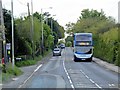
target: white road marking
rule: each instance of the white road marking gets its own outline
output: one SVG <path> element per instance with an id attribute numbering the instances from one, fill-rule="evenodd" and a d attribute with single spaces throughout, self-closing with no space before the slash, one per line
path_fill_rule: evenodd
<path id="1" fill-rule="evenodd" d="M 73 85 L 70 86 L 74 89 L 75 89 Z"/>
<path id="2" fill-rule="evenodd" d="M 96 82 L 95 85 L 99 88 L 101 88 Z"/>
<path id="3" fill-rule="evenodd" d="M 13 81 L 15 81 L 19 79 L 20 78 L 12 78 Z"/>
<path id="4" fill-rule="evenodd" d="M 68 79 L 73 90 L 75 89 L 75 88 L 71 79 L 68 73 L 64 63 L 64 59 L 63 61 L 63 67 Z"/>
<path id="5" fill-rule="evenodd" d="M 1 87 L 3 84 L 0 84 Z"/>
<path id="6" fill-rule="evenodd" d="M 115 86 L 115 84 L 108 84 L 110 87 Z"/>
<path id="7" fill-rule="evenodd" d="M 69 78 L 71 77 L 67 76 L 69 80 L 71 79 Z"/>
<path id="8" fill-rule="evenodd" d="M 19 88 L 20 88 L 32 77 L 36 71 L 40 70 L 39 69 L 42 65 L 41 63 L 32 73 L 23 83 L 24 84 L 19 85 L 18 89 Z"/>
<path id="9" fill-rule="evenodd" d="M 43 65 L 41 64 L 33 71 L 35 72 L 39 70 L 39 68 Z"/>
<path id="10" fill-rule="evenodd" d="M 91 82 L 97 86 L 99 88 L 103 88 L 100 86 L 91 79 L 81 70 L 80 71 L 86 78 L 90 80 L 90 82 Z"/>
<path id="11" fill-rule="evenodd" d="M 54 60 L 53 61 L 56 59 L 50 59 L 50 61 Z"/>
<path id="12" fill-rule="evenodd" d="M 115 86 L 113 83 L 112 86 Z"/>
<path id="13" fill-rule="evenodd" d="M 88 79 L 93 83 L 95 83 L 92 79 Z"/>
<path id="14" fill-rule="evenodd" d="M 68 77 L 68 73 L 66 73 L 67 75 Z"/>
<path id="15" fill-rule="evenodd" d="M 89 78 L 86 74 L 85 77 L 89 79 Z"/>
<path id="16" fill-rule="evenodd" d="M 107 84 L 110 86 L 111 86 L 111 84 Z"/>
<path id="17" fill-rule="evenodd" d="M 72 82 L 73 81 L 69 80 L 70 84 L 72 84 Z"/>

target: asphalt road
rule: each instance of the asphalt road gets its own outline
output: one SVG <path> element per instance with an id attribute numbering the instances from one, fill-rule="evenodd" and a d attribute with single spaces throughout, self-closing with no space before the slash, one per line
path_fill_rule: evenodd
<path id="1" fill-rule="evenodd" d="M 19 88 L 70 88 L 74 90 L 77 88 L 86 88 L 97 89 L 114 88 L 118 88 L 118 73 L 110 71 L 110 70 L 103 67 L 93 62 L 74 62 L 73 59 L 73 52 L 71 48 L 65 48 L 62 52 L 62 56 L 55 56 L 51 58 L 43 64 L 40 64 L 28 78 L 27 80 L 23 82 L 24 83 L 20 85 Z"/>

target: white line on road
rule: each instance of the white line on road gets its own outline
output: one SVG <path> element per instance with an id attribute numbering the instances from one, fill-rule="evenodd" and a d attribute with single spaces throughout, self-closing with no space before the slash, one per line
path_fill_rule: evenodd
<path id="1" fill-rule="evenodd" d="M 0 84 L 1 87 L 3 84 Z"/>
<path id="2" fill-rule="evenodd" d="M 89 79 L 89 78 L 86 74 L 85 77 Z"/>
<path id="3" fill-rule="evenodd" d="M 100 86 L 91 79 L 81 70 L 80 71 L 86 78 L 90 80 L 90 82 L 91 82 L 97 86 L 99 88 L 103 88 Z"/>
<path id="4" fill-rule="evenodd" d="M 73 85 L 70 86 L 74 89 L 75 89 Z"/>
<path id="5" fill-rule="evenodd" d="M 72 84 L 72 82 L 73 81 L 69 80 L 70 84 Z"/>
<path id="6" fill-rule="evenodd" d="M 88 79 L 93 83 L 95 83 L 92 79 Z"/>
<path id="7" fill-rule="evenodd" d="M 115 84 L 110 84 L 113 86 L 115 86 Z"/>
<path id="8" fill-rule="evenodd" d="M 35 72 L 39 70 L 39 68 L 43 65 L 41 64 L 33 71 Z"/>
<path id="9" fill-rule="evenodd" d="M 101 88 L 96 82 L 95 85 L 99 88 Z"/>
<path id="10" fill-rule="evenodd" d="M 63 67 L 68 79 L 73 90 L 75 90 L 75 88 L 71 79 L 65 66 L 64 61 L 63 59 Z"/>
<path id="11" fill-rule="evenodd" d="M 110 87 L 115 86 L 114 84 L 108 84 Z"/>
<path id="12" fill-rule="evenodd" d="M 23 83 L 24 84 L 19 85 L 18 89 L 19 88 L 20 88 L 32 77 L 36 71 L 40 70 L 39 69 L 42 65 L 41 63 L 32 73 Z"/>

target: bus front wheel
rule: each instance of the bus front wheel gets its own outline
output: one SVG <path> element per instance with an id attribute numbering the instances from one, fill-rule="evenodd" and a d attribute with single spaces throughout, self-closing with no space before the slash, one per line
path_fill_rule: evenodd
<path id="1" fill-rule="evenodd" d="M 77 57 L 74 55 L 74 61 L 76 62 L 77 61 Z"/>
<path id="2" fill-rule="evenodd" d="M 91 62 L 92 61 L 92 57 L 88 59 L 90 60 L 89 61 Z"/>

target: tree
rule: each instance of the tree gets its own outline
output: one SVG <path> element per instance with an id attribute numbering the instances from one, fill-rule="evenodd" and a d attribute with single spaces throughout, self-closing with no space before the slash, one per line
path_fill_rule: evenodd
<path id="1" fill-rule="evenodd" d="M 11 27 L 12 29 L 11 22 L 11 12 L 5 9 L 3 9 L 4 23 L 5 27 L 6 31 L 5 29 L 6 42 L 11 42 L 12 40 L 12 32 L 11 29 L 12 31 Z"/>
<path id="2" fill-rule="evenodd" d="M 114 18 L 105 16 L 104 12 L 101 9 L 101 12 L 96 11 L 98 10 L 93 10 L 85 9 L 81 12 L 81 17 L 80 15 L 79 20 L 72 26 L 69 22 L 67 25 L 67 29 L 69 34 L 72 33 L 79 33 L 83 32 L 87 33 L 89 32 L 93 34 L 94 50 L 94 56 L 97 57 L 101 58 L 102 59 L 108 61 L 106 62 L 115 63 L 117 66 L 118 64 L 118 59 L 119 49 L 119 45 L 120 41 L 118 39 L 118 30 L 119 24 L 116 24 Z M 70 36 L 66 38 L 66 42 L 72 41 L 71 37 Z"/>

